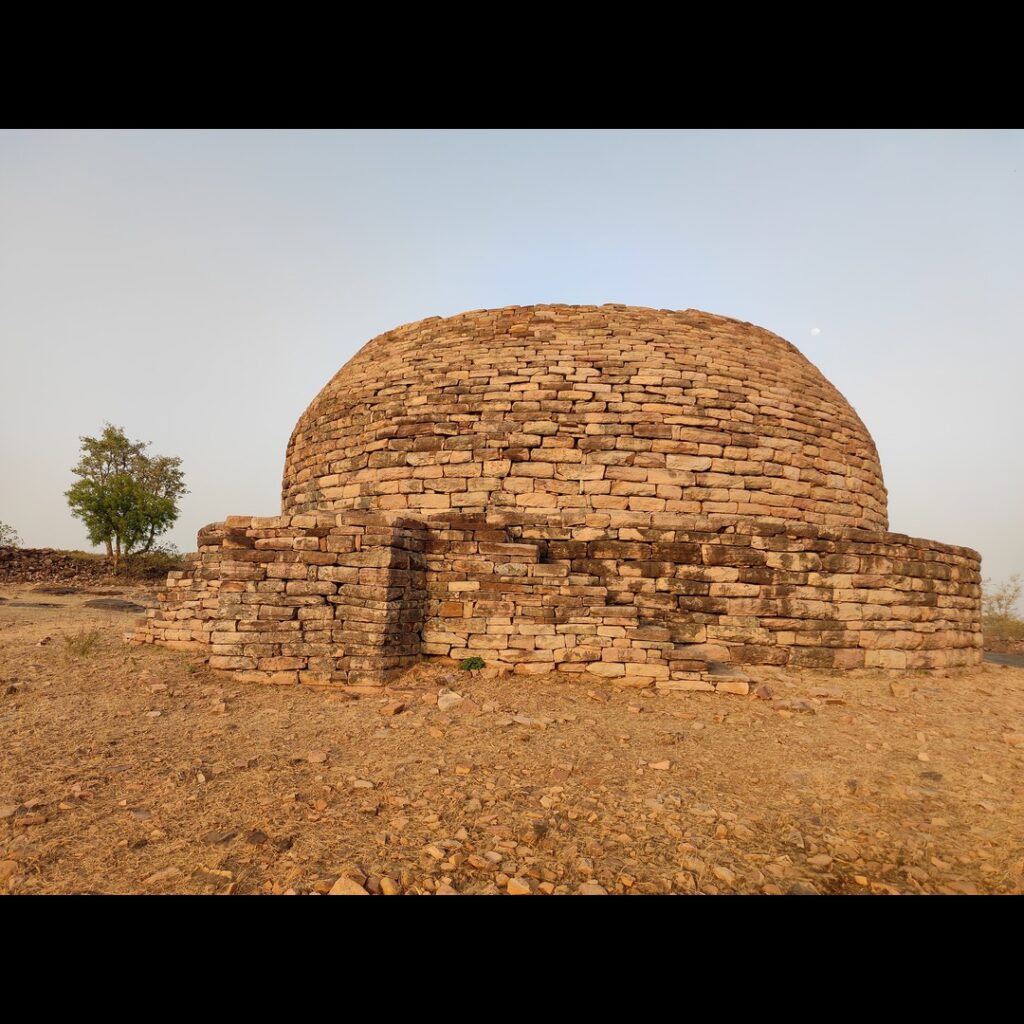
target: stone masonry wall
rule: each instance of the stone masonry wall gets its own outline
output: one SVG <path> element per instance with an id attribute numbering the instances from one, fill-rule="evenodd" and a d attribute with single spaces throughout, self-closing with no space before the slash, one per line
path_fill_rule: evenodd
<path id="1" fill-rule="evenodd" d="M 766 329 L 694 310 L 676 311 L 619 306 L 539 306 L 481 310 L 443 319 L 435 317 L 388 332 L 370 341 L 339 371 L 305 411 L 291 436 L 284 470 L 282 508 L 285 513 L 342 510 L 398 511 L 424 518 L 490 510 L 549 515 L 569 511 L 744 515 L 834 526 L 887 528 L 886 494 L 875 444 L 850 404 L 794 346 Z"/>
<path id="2" fill-rule="evenodd" d="M 422 655 L 459 659 L 478 654 L 488 665 L 527 675 L 555 672 L 579 679 L 598 676 L 622 685 L 653 685 L 673 689 L 712 689 L 717 663 L 821 668 L 935 669 L 977 664 L 981 657 L 979 557 L 971 550 L 887 533 L 721 517 L 579 512 L 546 518 L 512 513 L 471 514 L 424 522 L 396 515 L 349 513 L 230 519 L 200 531 L 198 556 L 189 571 L 169 574 L 168 588 L 137 634 L 141 641 L 209 651 L 211 666 L 253 681 L 377 686 Z"/>
<path id="3" fill-rule="evenodd" d="M 708 687 L 710 663 L 824 668 L 932 669 L 975 664 L 981 661 L 980 559 L 974 551 L 894 534 L 725 518 L 591 514 L 561 517 L 561 523 L 506 515 L 455 518 L 431 533 L 427 548 L 428 607 L 423 636 L 425 653 L 459 658 L 475 654 L 520 673 L 587 673 L 638 686 L 653 679 L 657 685 L 684 689 Z"/>
<path id="4" fill-rule="evenodd" d="M 419 656 L 424 603 L 422 527 L 397 518 L 358 514 L 231 518 L 204 528 L 198 535 L 198 553 L 190 570 L 169 573 L 167 587 L 139 630 L 136 639 L 174 648 L 208 651 L 212 668 L 233 671 L 241 680 L 278 683 L 314 683 L 377 684 Z"/>

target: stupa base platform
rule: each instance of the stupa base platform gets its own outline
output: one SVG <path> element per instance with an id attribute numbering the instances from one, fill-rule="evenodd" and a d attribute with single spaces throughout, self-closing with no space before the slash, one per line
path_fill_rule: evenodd
<path id="1" fill-rule="evenodd" d="M 542 675 L 681 690 L 709 690 L 722 683 L 721 665 L 827 669 L 938 670 L 978 665 L 982 658 L 979 555 L 975 551 L 892 533 L 739 517 L 583 511 L 544 516 L 499 512 L 420 518 L 402 514 L 349 512 L 230 518 L 200 530 L 198 553 L 185 571 L 173 572 L 135 635 L 136 641 L 207 653 L 210 666 L 243 681 L 364 688 L 383 685 L 425 655 L 460 660 L 478 655 L 487 666 L 523 676 Z"/>

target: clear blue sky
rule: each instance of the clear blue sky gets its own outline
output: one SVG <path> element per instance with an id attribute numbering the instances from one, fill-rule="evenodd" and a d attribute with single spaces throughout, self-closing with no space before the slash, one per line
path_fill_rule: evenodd
<path id="1" fill-rule="evenodd" d="M 877 440 L 888 487 L 893 530 L 981 549 L 985 574 L 999 579 L 1024 568 L 1024 385 L 1021 325 L 1024 312 L 1024 134 L 1017 132 L 3 132 L 0 136 L 0 516 L 31 546 L 84 547 L 84 531 L 63 502 L 82 433 L 97 433 L 108 419 L 162 453 L 182 456 L 190 490 L 171 541 L 191 550 L 197 527 L 228 515 L 276 513 L 285 447 L 294 422 L 322 385 L 367 339 L 400 323 L 477 308 L 543 302 L 631 304 L 708 310 L 761 324 L 794 342 L 851 401 Z"/>

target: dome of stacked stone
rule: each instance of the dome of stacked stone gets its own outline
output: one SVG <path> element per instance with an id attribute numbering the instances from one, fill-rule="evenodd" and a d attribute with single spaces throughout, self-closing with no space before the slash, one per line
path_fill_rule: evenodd
<path id="1" fill-rule="evenodd" d="M 563 512 L 748 516 L 833 527 L 887 529 L 886 493 L 876 448 L 868 431 L 848 402 L 794 346 L 771 332 L 747 323 L 694 310 L 677 311 L 621 306 L 547 305 L 474 311 L 447 318 L 431 318 L 392 330 L 370 341 L 334 376 L 301 417 L 289 442 L 283 482 L 283 512 L 348 511 L 404 512 L 422 518 L 500 511 L 547 515 Z"/>

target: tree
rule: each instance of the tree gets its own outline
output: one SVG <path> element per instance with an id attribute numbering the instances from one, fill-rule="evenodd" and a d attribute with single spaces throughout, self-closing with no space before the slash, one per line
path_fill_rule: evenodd
<path id="1" fill-rule="evenodd" d="M 19 547 L 21 542 L 20 538 L 16 530 L 5 523 L 0 522 L 0 547 Z"/>
<path id="2" fill-rule="evenodd" d="M 149 442 L 129 441 L 122 428 L 107 423 L 100 437 L 81 437 L 82 458 L 71 471 L 80 478 L 65 494 L 73 515 L 84 522 L 91 544 L 104 544 L 116 567 L 132 553 L 149 551 L 157 537 L 168 530 L 179 516 L 178 499 L 187 492 L 180 458 L 146 455 Z"/>
<path id="3" fill-rule="evenodd" d="M 983 591 L 982 604 L 983 614 L 988 617 L 1002 619 L 1013 617 L 1024 586 L 1020 573 L 1015 573 L 1002 583 L 998 585 L 993 584 L 990 580 L 983 581 Z"/>

